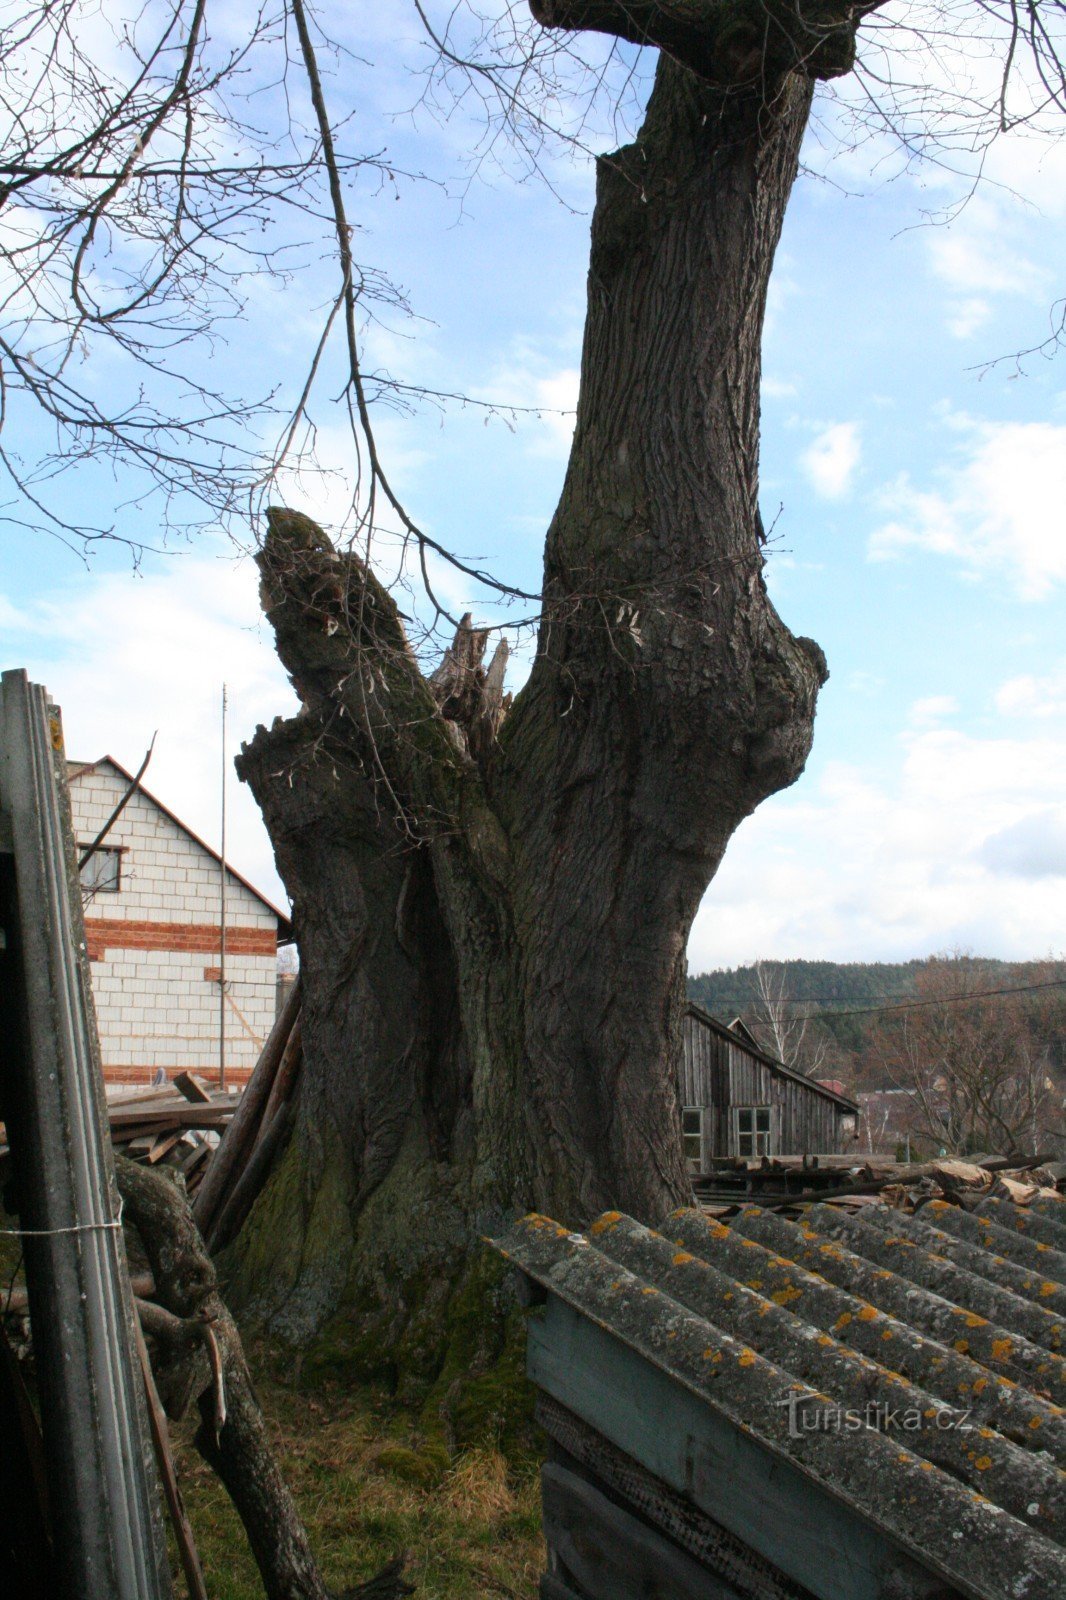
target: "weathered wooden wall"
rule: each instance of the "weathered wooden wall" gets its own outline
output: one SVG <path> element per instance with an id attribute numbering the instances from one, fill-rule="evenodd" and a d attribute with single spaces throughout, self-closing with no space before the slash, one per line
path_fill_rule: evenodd
<path id="1" fill-rule="evenodd" d="M 814 1086 L 787 1074 L 756 1054 L 741 1039 L 731 1040 L 691 1008 L 684 1016 L 684 1044 L 681 1071 L 681 1095 L 683 1105 L 704 1108 L 702 1165 L 705 1170 L 712 1158 L 736 1155 L 730 1111 L 737 1106 L 770 1106 L 772 1110 L 772 1154 L 837 1154 L 845 1148 L 840 1123 L 845 1109 Z"/>

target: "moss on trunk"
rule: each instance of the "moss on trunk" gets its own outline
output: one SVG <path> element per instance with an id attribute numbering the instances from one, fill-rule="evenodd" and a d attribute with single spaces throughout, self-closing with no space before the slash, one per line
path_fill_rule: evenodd
<path id="1" fill-rule="evenodd" d="M 612 1205 L 652 1223 L 691 1193 L 681 1148 L 677 1083 L 685 946 L 691 921 L 734 828 L 767 795 L 796 779 L 807 756 L 825 662 L 816 644 L 791 636 L 766 596 L 758 492 L 760 344 L 766 289 L 811 100 L 805 69 L 727 87 L 663 58 L 641 136 L 599 163 L 580 401 L 571 461 L 546 548 L 543 617 L 535 666 L 502 726 L 469 627 L 455 638 L 444 687 L 420 673 L 392 599 L 356 556 L 340 554 L 307 518 L 274 511 L 261 559 L 266 610 L 304 707 L 300 717 L 257 733 L 238 765 L 261 805 L 293 903 L 304 981 L 304 1079 L 293 1142 L 225 1264 L 231 1293 L 249 1318 L 307 1352 L 305 1370 L 381 1378 L 421 1409 L 430 1455 L 487 1430 L 505 1436 L 528 1416 L 520 1373 L 522 1316 L 478 1239 L 533 1207 L 576 1225 Z"/>

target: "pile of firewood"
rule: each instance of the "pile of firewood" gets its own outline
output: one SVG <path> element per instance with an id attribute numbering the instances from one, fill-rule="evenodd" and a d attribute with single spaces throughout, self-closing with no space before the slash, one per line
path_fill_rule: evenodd
<path id="1" fill-rule="evenodd" d="M 1059 1195 L 1062 1184 L 1066 1181 L 1066 1169 L 1050 1156 L 1018 1162 L 1005 1158 L 987 1158 L 972 1162 L 961 1158 L 943 1158 L 901 1172 L 897 1178 L 883 1187 L 879 1196 L 884 1203 L 908 1212 L 930 1199 L 942 1198 L 954 1201 L 976 1200 L 988 1197 L 1006 1200 L 1023 1207 L 1040 1197 Z"/>

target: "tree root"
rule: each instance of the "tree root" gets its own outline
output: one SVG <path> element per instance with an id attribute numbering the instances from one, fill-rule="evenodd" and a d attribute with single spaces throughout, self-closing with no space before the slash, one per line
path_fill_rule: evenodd
<path id="1" fill-rule="evenodd" d="M 117 1156 L 117 1177 L 127 1216 L 137 1227 L 155 1277 L 156 1294 L 166 1314 L 146 1317 L 146 1330 L 159 1340 L 160 1390 L 169 1415 L 180 1415 L 190 1391 L 196 1394 L 201 1420 L 194 1439 L 198 1450 L 222 1481 L 244 1525 L 269 1600 L 334 1600 L 321 1576 L 293 1499 L 273 1454 L 236 1325 L 219 1293 L 215 1271 L 182 1190 L 170 1177 Z M 340 1600 L 396 1600 L 415 1591 L 402 1578 L 403 1559 L 396 1559 L 368 1583 L 346 1590 Z"/>

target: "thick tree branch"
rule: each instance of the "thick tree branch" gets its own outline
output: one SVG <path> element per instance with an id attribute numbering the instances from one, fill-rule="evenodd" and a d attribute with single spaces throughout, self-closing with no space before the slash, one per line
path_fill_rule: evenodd
<path id="1" fill-rule="evenodd" d="M 812 78 L 825 79 L 846 75 L 855 63 L 855 32 L 861 19 L 884 0 L 722 0 L 529 0 L 532 14 L 544 27 L 607 33 L 637 44 L 657 46 L 710 84 L 734 88 L 771 83 L 788 71 L 799 71 Z"/>

